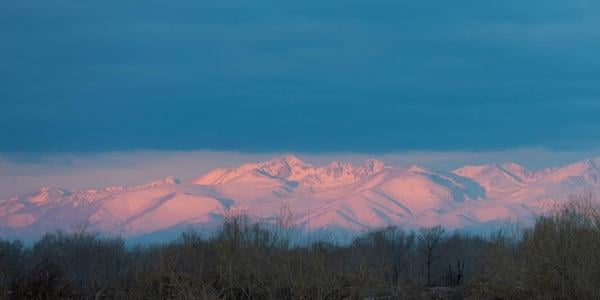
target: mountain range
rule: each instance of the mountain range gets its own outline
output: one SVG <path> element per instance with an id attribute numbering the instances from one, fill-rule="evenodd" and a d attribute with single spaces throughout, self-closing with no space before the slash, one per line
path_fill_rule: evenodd
<path id="1" fill-rule="evenodd" d="M 43 233 L 60 229 L 66 230 L 78 224 L 88 224 L 92 230 L 134 239 L 168 238 L 188 228 L 213 228 L 229 212 L 241 211 L 266 222 L 274 222 L 284 206 L 290 210 L 296 226 L 307 232 L 332 230 L 355 233 L 392 224 L 410 228 L 438 225 L 451 229 L 471 229 L 481 230 L 508 221 L 527 220 L 574 194 L 600 191 L 600 159 L 588 159 L 565 166 L 534 171 L 529 170 L 515 163 L 479 165 L 470 165 L 446 172 L 436 171 L 415 165 L 406 167 L 393 167 L 376 160 L 368 160 L 360 165 L 338 162 L 317 166 L 306 163 L 294 156 L 288 155 L 259 163 L 248 163 L 236 168 L 214 170 L 186 182 L 170 177 L 133 187 L 114 186 L 97 189 L 68 190 L 47 187 L 31 194 L 0 200 L 0 236 L 11 238 L 32 239 L 39 238 Z"/>

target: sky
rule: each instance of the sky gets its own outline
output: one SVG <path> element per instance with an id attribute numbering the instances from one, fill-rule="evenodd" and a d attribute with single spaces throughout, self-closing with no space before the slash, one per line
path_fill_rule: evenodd
<path id="1" fill-rule="evenodd" d="M 409 1 L 387 0 L 275 1 L 184 0 L 172 2 L 154 0 L 86 1 L 2 0 L 0 4 L 0 196 L 48 184 L 84 186 L 112 181 L 142 181 L 168 170 L 186 177 L 217 164 L 227 165 L 283 153 L 293 153 L 317 161 L 340 157 L 356 160 L 366 157 L 382 157 L 393 163 L 416 162 L 444 168 L 470 160 L 475 162 L 513 158 L 535 168 L 600 155 L 600 102 L 600 1 L 561 1 Z M 142 167 L 122 174 L 128 160 Z M 110 173 L 92 175 L 111 166 Z"/>

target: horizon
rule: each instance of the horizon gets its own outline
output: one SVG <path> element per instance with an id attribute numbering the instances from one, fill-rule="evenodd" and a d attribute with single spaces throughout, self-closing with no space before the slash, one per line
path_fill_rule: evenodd
<path id="1" fill-rule="evenodd" d="M 532 165 L 527 158 L 532 154 L 526 150 L 522 152 L 490 153 L 411 153 L 374 155 L 350 153 L 334 154 L 252 153 L 218 152 L 150 152 L 118 153 L 86 156 L 81 155 L 51 156 L 41 160 L 14 159 L 0 156 L 0 170 L 16 169 L 16 172 L 0 172 L 0 199 L 34 193 L 43 187 L 49 187 L 70 190 L 79 190 L 101 188 L 109 186 L 135 186 L 171 176 L 185 182 L 218 168 L 236 168 L 245 163 L 259 163 L 290 154 L 311 165 L 320 166 L 334 161 L 345 162 L 358 165 L 369 159 L 376 159 L 391 167 L 404 167 L 414 165 L 422 166 L 437 171 L 450 171 L 464 166 L 494 164 L 516 163 L 532 171 L 539 171 L 547 168 L 560 167 L 588 159 L 595 159 L 600 157 L 591 152 L 584 158 L 581 153 L 549 152 L 537 150 L 538 163 Z M 100 166 L 104 173 L 93 175 Z M 131 169 L 128 174 L 123 174 L 127 167 Z M 215 161 L 215 156 L 221 158 Z"/>

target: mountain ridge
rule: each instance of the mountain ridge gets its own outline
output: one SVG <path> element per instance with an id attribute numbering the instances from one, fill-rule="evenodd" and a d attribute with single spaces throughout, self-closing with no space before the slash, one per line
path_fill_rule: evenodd
<path id="1" fill-rule="evenodd" d="M 440 224 L 451 229 L 475 227 L 508 219 L 530 219 L 533 213 L 541 212 L 552 203 L 565 199 L 571 194 L 600 191 L 600 159 L 584 160 L 560 167 L 531 171 L 515 163 L 469 165 L 446 172 L 435 171 L 415 165 L 404 167 L 387 166 L 378 160 L 368 160 L 358 165 L 336 161 L 318 166 L 308 164 L 291 154 L 262 162 L 244 164 L 236 168 L 216 169 L 185 182 L 172 177 L 165 177 L 142 185 L 130 187 L 114 186 L 96 189 L 68 190 L 46 187 L 34 193 L 0 200 L 0 235 L 15 237 L 38 237 L 46 231 L 67 229 L 75 223 L 87 222 L 94 230 L 133 238 L 184 227 L 208 228 L 219 222 L 223 213 L 232 209 L 242 209 L 260 219 L 271 220 L 277 216 L 281 204 L 286 203 L 294 213 L 294 223 L 307 232 L 335 228 L 356 232 L 393 224 L 413 228 Z"/>

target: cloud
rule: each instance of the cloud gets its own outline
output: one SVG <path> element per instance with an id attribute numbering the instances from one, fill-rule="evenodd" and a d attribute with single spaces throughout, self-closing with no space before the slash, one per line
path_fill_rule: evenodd
<path id="1" fill-rule="evenodd" d="M 0 2 L 0 66 L 0 153 L 43 153 L 129 151 L 144 149 L 165 150 L 208 150 L 254 152 L 290 151 L 311 153 L 344 152 L 388 153 L 412 151 L 494 151 L 519 148 L 582 149 L 598 146 L 600 139 L 600 87 L 596 84 L 599 73 L 598 3 L 591 1 L 545 1 L 543 5 L 515 0 L 489 4 L 463 0 L 442 3 L 429 1 L 244 1 L 180 1 L 176 4 L 159 1 L 107 1 L 88 3 L 67 1 L 13 0 Z"/>

